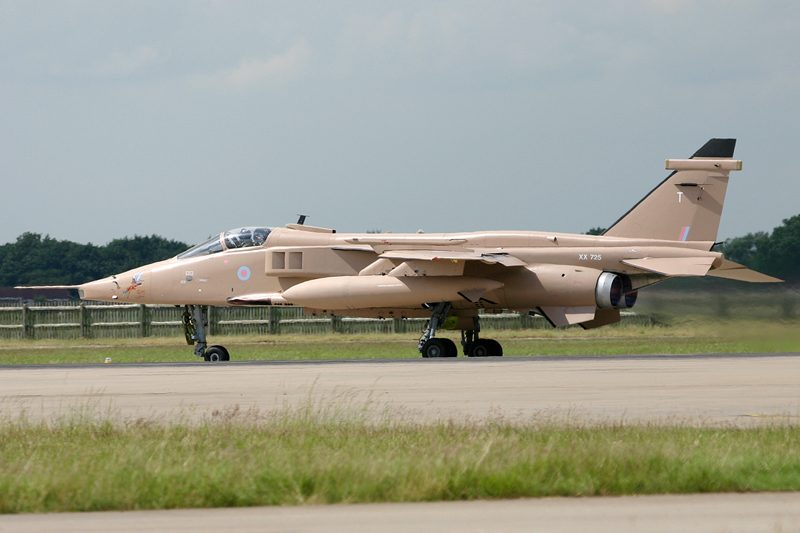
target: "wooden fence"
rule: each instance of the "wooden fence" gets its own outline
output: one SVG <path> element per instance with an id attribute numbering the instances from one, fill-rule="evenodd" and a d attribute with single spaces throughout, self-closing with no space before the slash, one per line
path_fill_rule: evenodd
<path id="1" fill-rule="evenodd" d="M 0 339 L 48 339 L 168 337 L 183 337 L 181 317 L 184 309 L 175 306 L 70 302 L 49 302 L 33 304 L 5 304 L 0 307 Z M 210 307 L 209 312 L 209 335 L 257 335 L 347 333 L 421 333 L 428 319 L 374 319 L 343 317 L 308 317 L 303 315 L 303 307 Z M 510 329 L 551 329 L 550 324 L 541 317 L 512 313 L 482 315 L 481 328 L 485 330 Z M 653 320 L 647 316 L 624 313 L 623 323 L 652 326 Z"/>

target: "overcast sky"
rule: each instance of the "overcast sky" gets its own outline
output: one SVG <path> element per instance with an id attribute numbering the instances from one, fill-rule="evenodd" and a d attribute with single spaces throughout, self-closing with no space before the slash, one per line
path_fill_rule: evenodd
<path id="1" fill-rule="evenodd" d="M 12 242 L 26 230 L 83 243 L 103 244 L 117 237 L 154 234 L 193 243 L 220 231 L 244 225 L 280 226 L 308 213 L 308 223 L 352 233 L 373 230 L 444 232 L 503 229 L 578 232 L 611 224 L 665 177 L 664 159 L 688 157 L 711 137 L 736 137 L 744 171 L 732 173 L 719 240 L 773 228 L 800 211 L 800 171 L 795 160 L 800 142 L 800 2 L 784 1 L 611 0 L 606 2 L 542 1 L 263 1 L 45 2 L 0 0 L 0 165 L 3 187 L 1 242 Z"/>

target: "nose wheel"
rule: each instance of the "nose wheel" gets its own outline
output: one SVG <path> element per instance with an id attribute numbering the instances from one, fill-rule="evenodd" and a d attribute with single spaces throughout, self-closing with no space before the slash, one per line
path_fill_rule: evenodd
<path id="1" fill-rule="evenodd" d="M 213 362 L 229 361 L 230 357 L 229 353 L 225 347 L 219 345 L 207 346 L 208 306 L 191 305 L 187 305 L 184 309 L 182 320 L 186 340 L 188 345 L 194 345 L 194 354 L 198 357 L 202 357 L 204 361 Z"/>
<path id="2" fill-rule="evenodd" d="M 227 349 L 222 346 L 215 345 L 208 348 L 205 352 L 203 356 L 205 361 L 214 362 L 229 361 L 230 357 Z"/>

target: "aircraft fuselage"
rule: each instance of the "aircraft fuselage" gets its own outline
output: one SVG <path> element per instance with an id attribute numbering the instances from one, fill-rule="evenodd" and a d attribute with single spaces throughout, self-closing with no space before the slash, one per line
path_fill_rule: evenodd
<path id="1" fill-rule="evenodd" d="M 462 297 L 453 302 L 455 308 L 534 309 L 541 306 L 568 306 L 595 305 L 595 283 L 602 272 L 625 274 L 633 280 L 632 291 L 668 277 L 624 264 L 630 259 L 710 257 L 712 264 L 721 262 L 722 254 L 708 251 L 713 243 L 648 240 L 537 232 L 485 232 L 438 234 L 354 234 L 320 233 L 300 229 L 278 228 L 272 231 L 263 246 L 225 250 L 207 255 L 170 259 L 82 285 L 80 289 L 81 299 L 148 304 L 202 305 L 236 305 L 237 298 L 249 295 L 276 295 L 272 305 L 303 305 L 299 302 L 281 301 L 278 295 L 309 280 L 331 278 L 327 285 L 334 288 L 340 279 L 342 286 L 353 277 L 434 278 L 438 281 L 450 280 L 457 295 L 461 279 L 468 278 L 493 281 L 476 303 Z M 405 309 L 428 313 L 421 305 L 442 300 L 430 291 L 441 284 L 431 282 L 429 292 L 423 279 L 418 281 L 417 297 L 384 299 L 392 289 L 376 282 L 371 298 L 367 294 L 353 305 L 332 295 L 322 311 L 371 309 L 370 316 L 385 316 L 381 309 Z M 459 259 L 459 255 L 492 254 L 516 258 L 519 264 L 511 266 L 474 259 Z M 380 256 L 391 251 L 397 258 L 382 260 Z M 432 258 L 417 258 L 423 251 Z"/>

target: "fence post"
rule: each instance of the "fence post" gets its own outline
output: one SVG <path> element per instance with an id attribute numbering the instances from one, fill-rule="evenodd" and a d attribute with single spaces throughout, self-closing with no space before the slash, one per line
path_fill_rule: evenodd
<path id="1" fill-rule="evenodd" d="M 145 337 L 149 336 L 149 327 L 148 312 L 145 304 L 139 304 L 139 337 Z"/>
<path id="2" fill-rule="evenodd" d="M 332 333 L 336 333 L 341 332 L 341 317 L 333 315 L 331 317 L 330 324 L 330 328 Z"/>
<path id="3" fill-rule="evenodd" d="M 268 306 L 268 331 L 270 335 L 280 334 L 281 309 L 272 306 Z"/>
<path id="4" fill-rule="evenodd" d="M 27 340 L 29 333 L 29 311 L 27 302 L 23 302 L 22 307 L 22 338 Z"/>
<path id="5" fill-rule="evenodd" d="M 87 334 L 87 330 L 86 323 L 87 325 L 86 316 L 86 307 L 84 302 L 79 303 L 79 336 L 82 338 L 86 338 Z"/>
<path id="6" fill-rule="evenodd" d="M 217 314 L 217 310 L 214 306 L 208 305 L 208 335 L 217 335 L 217 327 L 216 327 L 218 319 Z"/>

